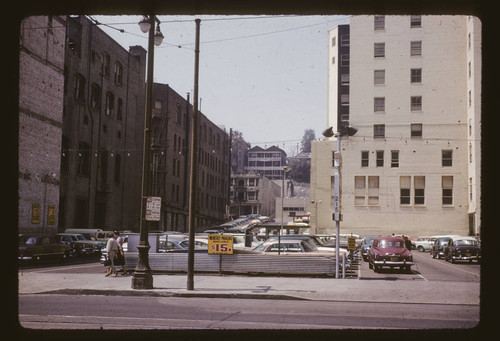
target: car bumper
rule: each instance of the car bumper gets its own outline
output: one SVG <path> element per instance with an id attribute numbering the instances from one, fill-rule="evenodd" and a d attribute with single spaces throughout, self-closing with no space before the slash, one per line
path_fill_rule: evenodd
<path id="1" fill-rule="evenodd" d="M 20 255 L 22 256 L 18 256 L 18 260 L 31 260 L 34 258 L 31 256 Z"/>
<path id="2" fill-rule="evenodd" d="M 453 261 L 454 260 L 458 260 L 458 261 L 462 260 L 467 261 L 476 260 L 480 260 L 481 258 L 481 256 L 476 255 L 472 255 L 470 256 L 452 256 Z"/>
<path id="3" fill-rule="evenodd" d="M 373 264 L 379 266 L 388 266 L 392 267 L 401 266 L 413 266 L 415 263 L 412 261 L 394 261 L 380 260 L 377 260 L 373 261 Z"/>

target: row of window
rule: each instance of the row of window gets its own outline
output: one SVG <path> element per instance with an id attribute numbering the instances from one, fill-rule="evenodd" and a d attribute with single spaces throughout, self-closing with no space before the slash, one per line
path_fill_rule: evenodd
<path id="1" fill-rule="evenodd" d="M 111 91 L 107 91 L 105 95 L 105 114 L 114 118 L 115 114 L 115 107 L 116 109 L 116 116 L 118 120 L 123 120 L 123 101 L 120 97 L 116 101 L 116 107 L 115 104 L 115 96 Z M 76 74 L 74 78 L 74 96 L 75 100 L 82 102 L 86 101 L 85 95 L 86 81 L 82 74 Z M 100 109 L 102 100 L 101 99 L 102 94 L 101 88 L 97 83 L 92 83 L 90 91 L 90 105 L 92 109 Z"/>
<path id="2" fill-rule="evenodd" d="M 410 137 L 413 138 L 421 138 L 423 133 L 423 125 L 420 123 L 412 123 L 414 124 L 410 124 Z M 385 124 L 375 124 L 373 127 L 373 134 L 374 138 L 385 138 Z"/>
<path id="3" fill-rule="evenodd" d="M 375 15 L 374 18 L 374 30 L 376 31 L 385 30 L 385 15 Z M 422 26 L 422 20 L 421 15 L 411 15 L 409 19 L 410 19 L 410 28 L 421 28 Z"/>
<path id="4" fill-rule="evenodd" d="M 355 187 L 354 196 L 354 206 L 380 206 L 380 197 L 379 193 L 380 185 L 380 176 L 354 176 Z M 425 176 L 399 176 L 399 202 L 401 206 L 410 205 L 425 205 Z M 441 176 L 441 202 L 443 206 L 448 206 L 453 205 L 453 176 Z"/>
<path id="5" fill-rule="evenodd" d="M 441 151 L 441 163 L 442 167 L 451 167 L 453 164 L 453 150 L 446 149 Z M 390 153 L 391 156 L 390 161 L 390 168 L 398 168 L 400 163 L 399 150 L 391 150 Z M 375 163 L 376 167 L 384 167 L 384 158 L 385 152 L 386 151 L 382 150 L 375 151 L 376 158 Z M 361 167 L 364 168 L 369 167 L 370 155 L 370 151 L 361 151 Z"/>
<path id="6" fill-rule="evenodd" d="M 421 56 L 422 54 L 422 41 L 411 41 L 410 44 L 410 56 Z M 374 43 L 374 57 L 377 58 L 381 58 L 385 57 L 385 51 L 386 51 L 385 47 L 385 42 L 377 42 L 379 43 Z"/>

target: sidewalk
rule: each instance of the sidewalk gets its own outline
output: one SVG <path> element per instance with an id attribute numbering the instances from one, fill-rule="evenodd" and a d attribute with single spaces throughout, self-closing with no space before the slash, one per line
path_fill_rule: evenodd
<path id="1" fill-rule="evenodd" d="M 225 275 L 194 275 L 194 290 L 187 290 L 187 274 L 153 274 L 153 289 L 131 289 L 132 276 L 106 277 L 102 274 L 69 273 L 58 273 L 50 270 L 46 271 L 26 272 L 21 270 L 18 274 L 19 284 L 18 294 L 46 294 L 50 293 L 86 295 L 146 295 L 153 296 L 235 298 L 316 300 L 321 301 L 355 301 L 439 304 L 479 304 L 480 283 L 467 282 L 447 282 L 416 280 L 373 280 L 295 277 L 268 277 Z"/>

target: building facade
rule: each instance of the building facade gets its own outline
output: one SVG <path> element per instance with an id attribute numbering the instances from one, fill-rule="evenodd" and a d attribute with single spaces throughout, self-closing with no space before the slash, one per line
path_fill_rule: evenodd
<path id="1" fill-rule="evenodd" d="M 274 182 L 252 171 L 245 173 L 231 174 L 230 203 L 230 215 L 233 217 L 238 217 L 242 215 L 258 214 L 269 217 L 274 220 L 276 209 L 276 198 L 281 197 L 281 187 Z"/>
<path id="2" fill-rule="evenodd" d="M 450 233 L 465 235 L 479 235 L 480 185 L 480 117 L 481 27 L 477 18 L 462 16 L 352 16 L 349 27 L 349 125 L 358 128 L 357 134 L 351 137 L 343 137 L 341 143 L 341 207 L 343 231 L 367 235 L 401 233 L 414 236 Z M 328 122 L 330 126 L 338 127 L 340 114 L 337 105 L 329 105 Z M 331 177 L 329 182 L 325 179 L 317 183 L 324 189 L 333 188 L 333 177 L 315 170 L 317 177 Z M 329 83 L 339 81 L 339 68 L 332 65 L 329 69 Z M 330 54 L 338 50 L 332 43 L 339 30 L 330 30 Z M 332 160 L 332 150 L 323 147 L 323 159 Z M 338 92 L 328 96 L 335 97 L 339 100 Z"/>
<path id="3" fill-rule="evenodd" d="M 132 46 L 128 51 L 106 34 L 93 22 L 85 16 L 68 16 L 66 25 L 67 29 L 64 74 L 64 109 L 62 129 L 61 178 L 59 220 L 59 229 L 74 228 L 100 228 L 139 231 L 142 163 L 142 150 L 144 130 L 146 50 L 139 46 Z"/>
<path id="4" fill-rule="evenodd" d="M 283 167 L 286 166 L 286 153 L 281 149 L 275 146 L 272 146 L 266 149 L 256 146 L 248 150 L 248 163 L 244 170 L 249 171 L 253 171 L 272 180 L 275 179 L 282 179 L 283 175 Z"/>
<path id="5" fill-rule="evenodd" d="M 62 134 L 64 80 L 65 16 L 38 16 L 25 18 L 21 24 L 19 48 L 19 115 L 18 206 L 18 227 L 19 233 L 53 233 L 57 232 L 59 206 L 61 138 Z"/>
<path id="6" fill-rule="evenodd" d="M 160 220 L 155 230 L 188 232 L 188 216 L 190 169 L 191 124 L 193 112 L 193 107 L 189 101 L 189 94 L 184 98 L 166 84 L 155 83 L 153 92 L 154 104 L 152 124 L 152 132 L 153 146 L 152 157 L 153 169 L 152 178 L 153 194 L 162 198 L 162 208 Z M 229 204 L 230 159 L 230 137 L 226 131 L 209 120 L 204 114 L 200 113 L 199 117 L 198 190 L 197 206 L 195 222 L 195 229 L 200 230 L 220 223 L 226 218 Z"/>

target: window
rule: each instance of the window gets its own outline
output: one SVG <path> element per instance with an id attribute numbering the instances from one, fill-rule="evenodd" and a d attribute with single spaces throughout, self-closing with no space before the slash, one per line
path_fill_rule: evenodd
<path id="1" fill-rule="evenodd" d="M 443 176 L 442 179 L 442 205 L 453 205 L 453 176 Z"/>
<path id="2" fill-rule="evenodd" d="M 384 165 L 384 151 L 376 151 L 376 166 L 379 167 L 383 167 Z"/>
<path id="3" fill-rule="evenodd" d="M 85 78 L 80 74 L 76 74 L 75 77 L 74 96 L 76 100 L 80 101 L 84 101 L 85 99 Z"/>
<path id="4" fill-rule="evenodd" d="M 381 85 L 385 84 L 385 70 L 374 70 L 374 84 L 377 85 Z"/>
<path id="5" fill-rule="evenodd" d="M 368 176 L 368 205 L 371 206 L 378 206 L 379 204 L 379 176 Z"/>
<path id="6" fill-rule="evenodd" d="M 346 106 L 350 105 L 349 104 L 349 94 L 341 94 L 341 105 Z"/>
<path id="7" fill-rule="evenodd" d="M 410 28 L 420 28 L 421 26 L 421 15 L 411 15 L 410 22 Z"/>
<path id="8" fill-rule="evenodd" d="M 374 30 L 384 30 L 385 28 L 385 16 L 383 15 L 375 15 L 374 18 Z"/>
<path id="9" fill-rule="evenodd" d="M 414 138 L 418 137 L 422 137 L 422 124 L 411 124 L 411 137 Z"/>
<path id="10" fill-rule="evenodd" d="M 123 69 L 122 65 L 118 62 L 117 63 L 116 61 L 115 66 L 114 80 L 117 85 L 121 85 L 122 84 L 123 76 Z"/>
<path id="11" fill-rule="evenodd" d="M 350 35 L 348 34 L 344 34 L 342 35 L 341 36 L 341 46 L 349 46 L 350 44 Z"/>
<path id="12" fill-rule="evenodd" d="M 391 151 L 391 166 L 392 168 L 396 168 L 399 167 L 399 152 L 398 150 L 395 150 Z"/>
<path id="13" fill-rule="evenodd" d="M 332 37 L 331 41 L 331 45 L 333 48 L 336 44 L 336 37 Z"/>
<path id="14" fill-rule="evenodd" d="M 409 176 L 401 176 L 400 179 L 400 204 L 403 205 L 409 205 L 410 203 L 411 177 Z"/>
<path id="15" fill-rule="evenodd" d="M 355 176 L 355 206 L 361 206 L 365 205 L 366 190 L 366 183 L 365 176 Z"/>
<path id="16" fill-rule="evenodd" d="M 104 75 L 109 76 L 110 74 L 110 56 L 106 53 L 104 51 L 103 55 L 102 66 L 102 71 Z"/>
<path id="17" fill-rule="evenodd" d="M 109 116 L 113 116 L 114 112 L 114 96 L 111 92 L 107 92 L 106 95 L 105 113 Z"/>
<path id="18" fill-rule="evenodd" d="M 422 55 L 422 42 L 420 41 L 414 41 L 412 42 L 411 43 L 411 48 L 410 55 L 413 56 L 417 56 Z"/>
<path id="19" fill-rule="evenodd" d="M 415 176 L 414 179 L 414 201 L 415 205 L 424 205 L 425 203 L 425 177 L 423 176 Z"/>
<path id="20" fill-rule="evenodd" d="M 369 165 L 369 151 L 361 151 L 361 167 L 368 167 Z"/>
<path id="21" fill-rule="evenodd" d="M 117 102 L 117 118 L 118 120 L 122 120 L 123 118 L 123 102 L 121 98 L 119 98 Z"/>
<path id="22" fill-rule="evenodd" d="M 411 96 L 411 111 L 421 111 L 422 109 L 422 96 Z"/>
<path id="23" fill-rule="evenodd" d="M 452 166 L 453 154 L 452 150 L 442 150 L 442 167 L 450 167 Z"/>
<path id="24" fill-rule="evenodd" d="M 375 43 L 374 46 L 374 57 L 385 57 L 385 43 Z"/>
<path id="25" fill-rule="evenodd" d="M 341 65 L 339 66 L 345 67 L 349 67 L 349 54 L 341 54 Z"/>
<path id="26" fill-rule="evenodd" d="M 412 84 L 417 83 L 422 83 L 422 69 L 420 68 L 418 69 L 411 69 L 411 82 Z"/>
<path id="27" fill-rule="evenodd" d="M 374 98 L 374 112 L 384 112 L 385 110 L 385 98 L 383 97 Z"/>
<path id="28" fill-rule="evenodd" d="M 91 87 L 91 107 L 95 109 L 100 108 L 101 106 L 101 89 L 98 85 L 94 83 Z"/>
<path id="29" fill-rule="evenodd" d="M 350 76 L 351 75 L 345 73 L 341 74 L 341 85 L 349 85 Z"/>
<path id="30" fill-rule="evenodd" d="M 374 137 L 377 138 L 381 138 L 385 137 L 385 124 L 377 124 L 375 125 L 374 126 Z"/>

